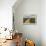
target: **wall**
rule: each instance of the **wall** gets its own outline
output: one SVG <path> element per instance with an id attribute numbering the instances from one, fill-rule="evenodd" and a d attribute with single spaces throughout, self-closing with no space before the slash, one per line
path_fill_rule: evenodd
<path id="1" fill-rule="evenodd" d="M 15 0 L 0 0 L 0 27 L 6 27 L 10 29 L 12 29 L 12 8 L 13 4 L 17 1 Z"/>
<path id="2" fill-rule="evenodd" d="M 46 46 L 46 0 L 42 0 L 41 3 L 42 4 L 41 7 L 41 16 L 42 14 L 41 19 L 41 34 L 42 46 Z"/>
<path id="3" fill-rule="evenodd" d="M 22 32 L 23 33 L 23 37 L 26 38 L 34 40 L 36 44 L 36 46 L 41 46 L 41 0 L 23 0 L 22 3 L 19 3 L 21 4 L 16 7 L 15 8 L 16 4 L 15 6 L 14 4 L 13 11 L 15 22 L 14 21 L 15 26 L 15 29 L 19 30 L 18 31 L 18 32 Z M 37 17 L 37 23 L 33 25 L 24 25 L 23 22 L 23 17 L 26 15 L 32 15 L 30 14 L 35 14 Z"/>

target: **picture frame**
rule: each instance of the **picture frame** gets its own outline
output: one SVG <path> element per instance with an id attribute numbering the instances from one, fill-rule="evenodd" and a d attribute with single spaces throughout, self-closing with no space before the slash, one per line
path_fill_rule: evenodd
<path id="1" fill-rule="evenodd" d="M 35 15 L 31 15 L 27 16 L 24 16 L 23 19 L 23 24 L 36 24 L 37 22 L 37 16 Z"/>

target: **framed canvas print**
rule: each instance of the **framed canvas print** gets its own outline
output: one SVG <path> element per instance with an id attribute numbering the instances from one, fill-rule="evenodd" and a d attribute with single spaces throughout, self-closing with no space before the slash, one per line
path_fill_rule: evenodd
<path id="1" fill-rule="evenodd" d="M 36 17 L 37 19 L 36 15 L 32 15 L 28 16 L 24 16 L 23 19 L 23 24 L 36 24 L 36 19 L 37 21 Z"/>

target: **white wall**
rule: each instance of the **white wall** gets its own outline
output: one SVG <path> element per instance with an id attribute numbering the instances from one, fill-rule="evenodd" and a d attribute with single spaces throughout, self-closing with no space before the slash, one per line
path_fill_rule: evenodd
<path id="1" fill-rule="evenodd" d="M 0 27 L 6 27 L 10 29 L 12 28 L 12 7 L 16 1 L 17 0 L 0 0 Z"/>
<path id="2" fill-rule="evenodd" d="M 41 19 L 41 34 L 42 42 L 42 46 L 46 46 L 46 0 L 42 0 L 41 3 L 42 3 L 41 8 L 42 6 L 41 11 L 41 16 L 42 14 Z"/>
<path id="3" fill-rule="evenodd" d="M 25 38 L 28 37 L 26 38 L 31 39 L 35 41 L 36 45 L 37 46 L 41 46 L 41 42 L 42 44 L 42 46 L 46 46 L 45 42 L 46 43 L 45 39 L 46 41 L 45 36 L 46 38 L 45 33 L 46 35 L 45 31 L 46 33 L 45 29 L 46 31 L 45 26 L 46 28 L 45 24 L 46 25 L 45 23 L 46 21 L 43 21 L 46 19 L 44 19 L 46 16 L 45 17 L 46 14 L 44 12 L 46 11 L 45 8 L 46 7 L 45 4 L 45 0 L 23 0 L 23 2 L 19 5 L 18 5 L 17 9 L 15 5 L 14 6 L 13 10 L 15 18 L 15 30 L 16 28 L 19 32 L 23 32 Z M 33 14 L 37 15 L 37 24 L 35 25 L 24 25 L 23 22 L 23 17 L 26 15 L 30 15 Z M 42 39 L 43 37 L 44 35 L 44 40 Z M 28 35 L 27 36 L 27 34 L 28 34 Z"/>

